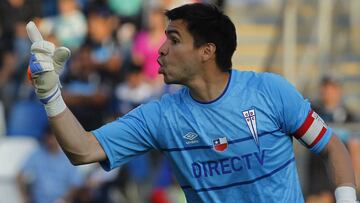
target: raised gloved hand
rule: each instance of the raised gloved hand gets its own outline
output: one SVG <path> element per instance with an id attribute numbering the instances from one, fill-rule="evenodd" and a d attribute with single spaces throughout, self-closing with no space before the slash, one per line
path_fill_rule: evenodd
<path id="1" fill-rule="evenodd" d="M 70 56 L 70 50 L 65 47 L 60 47 L 55 49 L 54 44 L 48 41 L 43 40 L 42 36 L 34 23 L 31 20 L 26 27 L 28 35 L 33 44 L 32 43 L 31 50 L 31 55 L 29 63 L 29 70 L 33 84 L 35 88 L 37 96 L 44 105 L 48 116 L 55 116 L 62 112 L 66 107 L 66 106 L 61 96 L 60 87 L 59 74 L 67 60 Z"/>

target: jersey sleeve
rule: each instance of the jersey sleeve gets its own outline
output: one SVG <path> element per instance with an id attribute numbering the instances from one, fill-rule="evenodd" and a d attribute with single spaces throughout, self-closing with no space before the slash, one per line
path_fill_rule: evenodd
<path id="1" fill-rule="evenodd" d="M 146 152 L 151 149 L 158 148 L 155 137 L 157 132 L 159 122 L 161 118 L 160 108 L 158 102 L 153 102 L 139 106 L 124 116 L 97 129 L 92 132 L 99 142 L 107 156 L 107 160 L 100 163 L 104 170 L 108 171 L 125 163 L 131 159 Z"/>
<path id="2" fill-rule="evenodd" d="M 330 139 L 332 131 L 323 121 L 311 108 L 310 102 L 304 98 L 296 89 L 294 86 L 282 77 L 276 74 L 266 73 L 264 79 L 267 92 L 276 112 L 279 124 L 281 128 L 285 133 L 293 136 L 301 143 L 314 153 L 318 153 L 322 151 Z"/>

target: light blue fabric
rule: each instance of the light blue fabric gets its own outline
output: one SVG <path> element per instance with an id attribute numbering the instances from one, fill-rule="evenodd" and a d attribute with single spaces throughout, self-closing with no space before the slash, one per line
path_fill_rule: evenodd
<path id="1" fill-rule="evenodd" d="M 64 196 L 69 189 L 80 186 L 83 182 L 83 178 L 79 172 L 69 161 L 65 155 L 61 150 L 56 154 L 50 154 L 43 148 L 39 148 L 30 155 L 26 161 L 21 169 L 26 178 L 30 180 L 31 196 L 34 202 L 39 203 L 47 203 L 54 202 L 56 199 L 64 197 Z"/>
<path id="2" fill-rule="evenodd" d="M 161 150 L 170 161 L 178 181 L 185 193 L 188 202 L 215 202 L 240 203 L 255 202 L 278 203 L 304 203 L 296 168 L 291 135 L 301 126 L 310 111 L 310 103 L 303 98 L 293 86 L 281 77 L 270 73 L 243 72 L 232 70 L 229 84 L 223 94 L 217 99 L 208 103 L 203 103 L 196 101 L 190 96 L 188 88 L 184 88 L 175 94 L 163 96 L 160 101 L 156 101 L 140 106 L 125 116 L 98 129 L 93 132 L 103 148 L 108 158 L 102 165 L 105 170 L 109 170 L 119 166 L 132 158 L 153 148 Z M 330 135 L 325 135 L 312 150 L 319 153 L 326 144 Z"/>

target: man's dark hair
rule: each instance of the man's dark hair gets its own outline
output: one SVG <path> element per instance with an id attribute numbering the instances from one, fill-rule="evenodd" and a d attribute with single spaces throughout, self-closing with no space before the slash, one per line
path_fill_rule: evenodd
<path id="1" fill-rule="evenodd" d="M 185 21 L 187 25 L 188 30 L 194 39 L 194 47 L 198 48 L 199 47 L 207 43 L 214 43 L 216 47 L 216 62 L 219 67 L 224 71 L 228 71 L 232 67 L 232 63 L 231 59 L 237 45 L 236 38 L 236 32 L 235 27 L 230 18 L 222 13 L 217 6 L 211 4 L 197 3 L 192 4 L 188 4 L 166 11 L 165 14 L 169 20 L 176 20 L 180 19 Z"/>

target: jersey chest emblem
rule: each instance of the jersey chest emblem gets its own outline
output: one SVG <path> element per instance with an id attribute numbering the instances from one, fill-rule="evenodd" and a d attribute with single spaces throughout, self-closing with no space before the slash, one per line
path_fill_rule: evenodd
<path id="1" fill-rule="evenodd" d="M 228 142 L 226 137 L 221 137 L 223 138 L 218 138 L 213 140 L 213 146 L 214 150 L 221 152 L 226 150 L 228 147 Z"/>
<path id="2" fill-rule="evenodd" d="M 255 109 L 251 109 L 242 112 L 248 127 L 253 138 L 257 146 L 259 147 L 259 140 L 258 136 L 257 125 L 256 118 Z"/>

